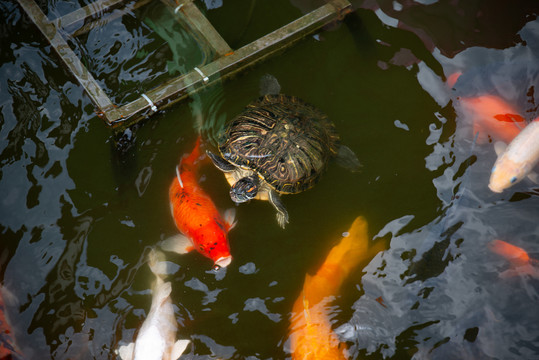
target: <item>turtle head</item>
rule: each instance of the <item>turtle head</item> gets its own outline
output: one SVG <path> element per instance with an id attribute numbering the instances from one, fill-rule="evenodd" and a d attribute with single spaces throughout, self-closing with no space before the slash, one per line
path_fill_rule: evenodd
<path id="1" fill-rule="evenodd" d="M 246 202 L 252 199 L 257 195 L 259 188 L 259 183 L 258 176 L 254 175 L 241 178 L 237 182 L 233 184 L 230 190 L 230 195 L 232 200 L 236 203 L 241 203 Z"/>

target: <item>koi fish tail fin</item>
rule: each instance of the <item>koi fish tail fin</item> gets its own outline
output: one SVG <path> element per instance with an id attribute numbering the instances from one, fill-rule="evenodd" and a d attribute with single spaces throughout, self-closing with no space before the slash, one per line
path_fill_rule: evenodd
<path id="1" fill-rule="evenodd" d="M 205 156 L 205 152 L 201 151 L 201 144 L 202 142 L 200 134 L 196 139 L 195 144 L 191 153 L 189 156 L 191 162 L 195 163 L 201 156 Z"/>
<path id="2" fill-rule="evenodd" d="M 201 151 L 201 136 L 199 135 L 192 150 L 188 155 L 184 155 L 181 159 L 180 162 L 180 169 L 183 170 L 183 168 L 187 167 L 196 163 L 202 158 L 205 156 L 205 152 Z"/>

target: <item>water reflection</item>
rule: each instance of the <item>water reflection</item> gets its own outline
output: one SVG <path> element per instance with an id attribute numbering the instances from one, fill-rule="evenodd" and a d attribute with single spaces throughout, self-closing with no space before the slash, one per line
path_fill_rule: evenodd
<path id="1" fill-rule="evenodd" d="M 239 224 L 230 244 L 238 265 L 214 274 L 194 256 L 173 257 L 181 271 L 173 280 L 176 317 L 194 344 L 186 358 L 286 359 L 287 319 L 304 277 L 328 249 L 330 234 L 342 234 L 348 216 L 361 210 L 391 247 L 352 279 L 331 306 L 336 310 L 332 325 L 343 341 L 349 341 L 352 358 L 520 358 L 537 358 L 539 284 L 527 274 L 505 278 L 499 275 L 510 268 L 507 260 L 487 248 L 492 239 L 500 239 L 525 248 L 532 257 L 538 258 L 538 186 L 525 180 L 501 195 L 490 192 L 486 186 L 495 155 L 491 142 L 476 140 L 458 98 L 490 93 L 513 103 L 528 121 L 537 116 L 539 26 L 535 1 L 483 9 L 480 2 L 419 1 L 403 3 L 388 0 L 357 11 L 360 21 L 307 40 L 232 81 L 193 95 L 187 106 L 174 107 L 136 129 L 128 129 L 117 143 L 93 112 L 93 108 L 81 88 L 70 79 L 34 27 L 14 3 L 0 3 L 0 37 L 7 45 L 0 55 L 0 236 L 0 269 L 4 286 L 13 291 L 20 304 L 7 307 L 17 342 L 26 359 L 111 358 L 119 342 L 132 338 L 148 307 L 148 282 L 141 269 L 147 247 L 175 232 L 165 193 L 182 153 L 198 131 L 214 142 L 224 121 L 257 96 L 261 77 L 273 73 L 285 90 L 319 101 L 353 140 L 367 168 L 354 178 L 335 170 L 311 193 L 290 201 L 291 211 L 297 211 L 298 221 L 285 232 L 268 225 L 266 207 L 238 210 Z M 180 72 L 190 41 L 169 31 L 163 14 L 148 12 L 144 24 L 134 24 L 132 14 L 103 30 L 96 28 L 72 40 L 75 48 L 120 102 L 128 98 L 126 90 L 148 85 L 172 69 Z M 222 209 L 230 206 L 223 176 L 207 166 L 203 183 Z M 60 1 L 43 4 L 50 14 L 64 14 L 79 5 Z M 207 10 L 226 10 L 227 3 L 207 0 Z M 453 87 L 447 85 L 447 78 L 459 70 L 463 74 Z M 265 18 L 254 10 L 253 25 Z M 174 39 L 174 51 L 162 43 Z"/>
<path id="2" fill-rule="evenodd" d="M 413 32 L 425 45 L 432 52 L 438 48 L 444 56 L 451 58 L 463 50 L 477 46 L 487 48 L 501 49 L 512 46 L 520 41 L 518 33 L 524 25 L 536 17 L 539 6 L 534 0 L 519 0 L 510 4 L 502 0 L 492 1 L 487 4 L 473 1 L 431 1 L 399 2 L 388 0 L 365 1 L 362 6 L 376 11 L 381 20 L 391 26 Z"/>
<path id="3" fill-rule="evenodd" d="M 50 346 L 52 358 L 85 358 L 91 355 L 89 344 L 93 331 L 85 326 L 86 319 L 97 309 L 102 308 L 118 297 L 123 291 L 131 285 L 137 270 L 144 262 L 145 251 L 137 263 L 126 265 L 118 263 L 119 268 L 115 277 L 109 280 L 100 270 L 86 265 L 85 256 L 88 235 L 95 220 L 90 215 L 82 215 L 72 218 L 73 205 L 64 202 L 62 211 L 64 215 L 58 224 L 66 242 L 66 246 L 51 271 L 47 274 L 45 286 L 35 295 L 33 299 L 41 299 L 28 328 L 30 334 L 40 328 L 45 336 L 46 343 Z M 30 302 L 22 306 L 23 311 L 30 306 Z"/>
<path id="4" fill-rule="evenodd" d="M 534 343 L 539 330 L 537 323 L 538 311 L 523 309 L 537 299 L 539 287 L 533 277 L 523 276 L 517 280 L 501 281 L 498 275 L 500 259 L 496 259 L 487 249 L 489 242 L 502 235 L 518 241 L 537 251 L 536 238 L 539 231 L 536 221 L 539 211 L 532 196 L 514 197 L 527 188 L 527 194 L 534 193 L 530 182 L 498 197 L 487 188 L 488 178 L 495 154 L 490 143 L 479 143 L 463 112 L 457 112 L 456 129 L 447 141 L 439 141 L 426 159 L 428 168 L 443 173 L 433 181 L 444 204 L 438 219 L 410 233 L 397 233 L 403 219 L 398 219 L 379 235 L 391 234 L 391 250 L 384 257 L 383 270 L 374 263 L 362 280 L 365 293 L 354 305 L 355 312 L 350 322 L 341 326 L 339 330 L 343 338 L 354 342 L 358 353 L 379 353 L 388 357 L 447 358 L 529 358 L 537 355 Z M 434 51 L 446 74 L 458 69 L 464 73 L 452 92 L 440 79 L 432 76 L 427 80 L 418 78 L 424 87 L 440 105 L 445 106 L 451 100 L 458 110 L 459 95 L 496 94 L 519 107 L 529 121 L 537 115 L 535 88 L 538 84 L 537 59 L 533 46 L 517 46 L 503 50 L 476 48 L 463 51 L 452 60 Z M 519 33 L 527 43 L 536 44 L 537 22 L 531 22 Z M 380 293 L 388 308 L 381 307 L 373 299 Z M 433 124 L 431 136 L 438 138 L 437 125 Z M 486 60 L 490 61 L 491 66 L 484 66 Z"/>
<path id="5" fill-rule="evenodd" d="M 64 333 L 68 327 L 73 326 L 76 332 L 80 332 L 82 324 L 86 315 L 82 305 L 82 300 L 76 296 L 74 289 L 75 279 L 75 265 L 79 260 L 85 239 L 90 227 L 92 218 L 84 217 L 77 221 L 78 225 L 74 229 L 73 239 L 68 242 L 66 247 L 55 266 L 46 278 L 47 283 L 39 292 L 37 296 L 44 293 L 44 300 L 38 308 L 28 330 L 32 332 L 39 327 L 43 329 L 45 334 L 47 343 L 52 345 L 52 351 L 55 352 L 57 344 L 56 339 L 58 333 Z M 69 211 L 69 205 L 65 204 L 65 210 Z M 63 235 L 73 235 L 68 233 Z"/>

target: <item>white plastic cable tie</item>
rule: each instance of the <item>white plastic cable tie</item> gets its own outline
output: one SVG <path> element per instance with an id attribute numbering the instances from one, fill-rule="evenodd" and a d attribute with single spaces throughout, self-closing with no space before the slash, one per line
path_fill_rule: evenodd
<path id="1" fill-rule="evenodd" d="M 157 112 L 157 110 L 158 110 L 156 106 L 150 99 L 146 94 L 142 94 L 142 96 L 149 104 L 152 111 Z"/>
<path id="2" fill-rule="evenodd" d="M 174 13 L 177 14 L 180 9 L 185 5 L 183 3 L 181 4 L 175 8 Z"/>
<path id="3" fill-rule="evenodd" d="M 194 70 L 200 74 L 200 75 L 203 79 L 204 83 L 206 83 L 210 80 L 209 79 L 198 67 L 194 67 Z"/>

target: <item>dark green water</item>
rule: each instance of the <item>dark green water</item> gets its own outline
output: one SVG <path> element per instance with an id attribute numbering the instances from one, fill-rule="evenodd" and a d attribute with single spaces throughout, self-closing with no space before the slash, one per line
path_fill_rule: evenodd
<path id="1" fill-rule="evenodd" d="M 332 162 L 315 189 L 283 199 L 291 219 L 285 231 L 278 227 L 273 208 L 266 202 L 253 202 L 236 207 L 238 226 L 229 233 L 233 263 L 225 270 L 211 271 L 211 261 L 196 253 L 167 256 L 181 267 L 171 278 L 180 338 L 193 340 L 183 359 L 290 359 L 288 333 L 290 312 L 307 273 L 313 273 L 358 214 L 368 219 L 370 236 L 383 238 L 389 248 L 347 279 L 330 312 L 341 339 L 347 342 L 352 358 L 434 359 L 531 359 L 539 356 L 538 279 L 526 275 L 502 280 L 498 275 L 509 267 L 508 262 L 486 248 L 495 237 L 525 248 L 532 257 L 539 258 L 537 185 L 526 180 L 500 195 L 491 193 L 486 186 L 495 155 L 491 143 L 475 143 L 458 104 L 458 97 L 492 92 L 515 104 L 528 121 L 537 116 L 539 27 L 536 17 L 539 7 L 532 1 L 492 8 L 477 0 L 455 5 L 443 0 L 426 5 L 379 1 L 380 8 L 368 2 L 354 2 L 356 10 L 344 23 L 335 24 L 232 79 L 193 96 L 191 100 L 158 113 L 136 130 L 131 147 L 121 155 L 115 148 L 113 134 L 95 114 L 89 98 L 60 65 L 57 57 L 17 4 L 2 3 L 2 51 L 0 57 L 0 257 L 2 284 L 17 300 L 6 303 L 13 333 L 24 359 L 110 359 L 119 345 L 130 342 L 150 307 L 152 274 L 144 263 L 146 249 L 177 232 L 169 211 L 168 190 L 180 157 L 191 150 L 202 118 L 203 133 L 211 139 L 223 123 L 260 95 L 260 79 L 268 73 L 277 79 L 283 93 L 298 96 L 322 109 L 335 123 L 343 141 L 357 154 L 363 165 L 361 173 L 351 173 Z M 200 52 L 186 53 L 191 43 L 178 41 L 185 49 L 170 47 L 160 3 L 156 2 L 70 41 L 112 98 L 119 104 L 150 88 L 171 73 L 204 60 Z M 295 2 L 282 1 L 196 2 L 235 49 L 302 15 Z M 233 207 L 223 175 L 209 163 L 201 168 L 201 184 L 221 210 Z M 70 12 L 81 5 L 60 1 L 41 4 L 50 18 Z M 458 69 L 465 74 L 454 91 L 444 86 L 445 77 Z M 374 300 L 382 296 L 386 308 Z M 141 23 L 133 14 L 146 18 Z"/>

